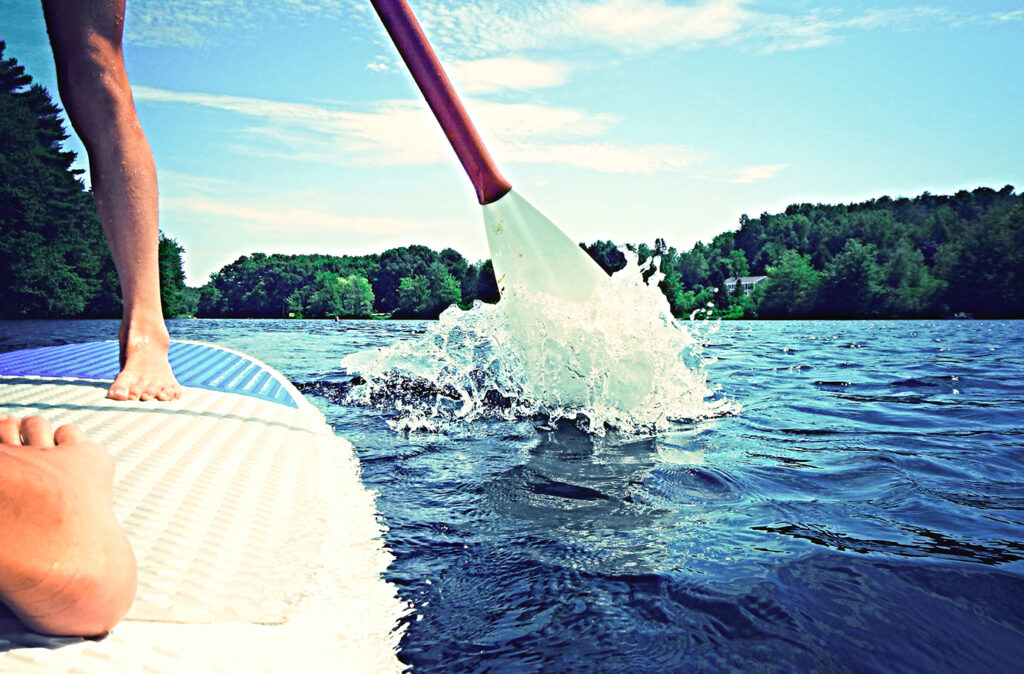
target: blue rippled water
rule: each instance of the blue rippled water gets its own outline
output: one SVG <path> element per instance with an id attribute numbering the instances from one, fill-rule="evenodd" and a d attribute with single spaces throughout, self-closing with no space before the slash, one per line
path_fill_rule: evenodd
<path id="1" fill-rule="evenodd" d="M 391 412 L 342 404 L 351 374 L 339 370 L 339 357 L 416 336 L 423 324 L 397 322 L 191 321 L 172 321 L 174 337 L 206 340 L 246 351 L 277 367 L 306 390 L 338 430 L 357 446 L 366 483 L 375 490 L 396 559 L 388 574 L 412 606 L 400 657 L 416 671 L 435 672 L 889 672 L 1020 671 L 1024 647 L 1024 322 L 738 322 L 722 324 L 706 349 L 709 382 L 743 406 L 738 414 L 691 424 L 654 437 L 588 436 L 569 426 L 540 431 L 535 420 L 474 422 L 437 434 L 396 434 L 384 424 Z M 103 322 L 39 323 L 0 323 L 0 349 L 110 337 L 117 324 Z"/>

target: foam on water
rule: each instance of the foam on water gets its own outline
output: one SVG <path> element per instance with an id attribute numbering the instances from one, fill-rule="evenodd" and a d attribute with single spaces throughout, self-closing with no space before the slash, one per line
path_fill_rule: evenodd
<path id="1" fill-rule="evenodd" d="M 675 320 L 658 285 L 662 275 L 653 271 L 657 259 L 640 266 L 634 253 L 626 251 L 627 265 L 584 302 L 570 302 L 542 293 L 533 293 L 517 287 L 505 288 L 502 300 L 496 306 L 477 302 L 470 312 L 451 307 L 419 338 L 387 348 L 357 353 L 342 359 L 342 366 L 365 379 L 365 385 L 353 387 L 348 402 L 392 409 L 399 413 L 389 423 L 397 430 L 443 431 L 450 423 L 485 418 L 520 419 L 541 416 L 552 422 L 572 418 L 586 431 L 602 435 L 608 427 L 629 433 L 648 433 L 668 428 L 673 422 L 694 420 L 734 412 L 739 406 L 707 385 L 701 344 L 718 325 L 709 321 L 692 321 L 684 325 Z"/>

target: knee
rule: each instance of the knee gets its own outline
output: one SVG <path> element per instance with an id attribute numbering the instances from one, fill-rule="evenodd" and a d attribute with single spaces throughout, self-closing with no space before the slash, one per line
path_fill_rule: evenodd
<path id="1" fill-rule="evenodd" d="M 95 33 L 87 33 L 71 44 L 64 44 L 54 50 L 61 98 L 72 122 L 84 140 L 110 125 L 111 120 L 120 117 L 125 110 L 131 109 L 131 91 L 125 71 L 120 46 Z"/>

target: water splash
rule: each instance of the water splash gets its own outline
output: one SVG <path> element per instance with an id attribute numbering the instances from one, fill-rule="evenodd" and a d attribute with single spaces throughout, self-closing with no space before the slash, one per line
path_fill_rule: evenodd
<path id="1" fill-rule="evenodd" d="M 504 289 L 503 299 L 496 306 L 477 302 L 469 312 L 450 307 L 421 337 L 389 348 L 357 353 L 343 359 L 341 365 L 366 381 L 350 391 L 347 402 L 397 411 L 389 423 L 396 430 L 444 431 L 450 424 L 484 418 L 515 419 L 539 417 L 552 423 L 571 418 L 585 431 L 601 435 L 610 427 L 626 433 L 648 433 L 668 429 L 672 424 L 735 412 L 739 406 L 707 385 L 701 345 L 717 327 L 716 321 L 677 322 L 658 286 L 663 275 L 655 271 L 656 258 L 641 266 L 633 253 L 626 250 L 627 264 L 585 302 L 571 302 L 514 287 Z"/>

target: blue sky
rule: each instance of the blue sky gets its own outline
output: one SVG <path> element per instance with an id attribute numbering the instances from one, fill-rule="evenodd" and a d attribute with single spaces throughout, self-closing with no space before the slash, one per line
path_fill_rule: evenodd
<path id="1" fill-rule="evenodd" d="M 411 0 L 415 10 L 504 174 L 518 190 L 578 241 L 648 242 L 659 236 L 681 249 L 737 226 L 739 215 L 778 211 L 795 202 L 838 202 L 1011 184 L 1022 188 L 1024 145 L 1024 0 L 807 1 L 803 0 Z M 358 254 L 414 243 L 456 248 L 472 260 L 488 257 L 479 207 L 470 186 L 366 0 L 127 0 L 126 58 L 142 123 L 153 148 L 160 177 L 162 230 L 185 246 L 187 281 L 195 286 L 240 255 L 255 252 Z M 37 0 L 0 0 L 0 38 L 38 81 L 55 91 L 54 71 Z"/>

